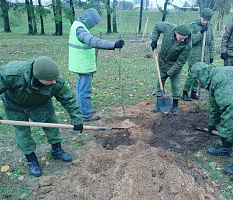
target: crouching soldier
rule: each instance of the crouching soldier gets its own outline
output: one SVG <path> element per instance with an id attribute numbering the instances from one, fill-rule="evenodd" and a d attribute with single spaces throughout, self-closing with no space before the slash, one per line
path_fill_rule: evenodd
<path id="1" fill-rule="evenodd" d="M 52 101 L 52 97 L 55 97 L 68 112 L 75 130 L 82 132 L 83 126 L 83 121 L 79 106 L 77 103 L 75 94 L 66 86 L 65 81 L 59 74 L 58 66 L 51 58 L 44 56 L 37 59 L 31 59 L 27 61 L 13 61 L 0 68 L 0 92 L 7 119 L 18 121 L 29 121 L 29 119 L 35 122 L 54 123 L 58 122 L 54 109 Z M 36 144 L 31 135 L 30 127 L 22 126 L 14 126 L 14 129 L 16 142 L 22 154 L 26 156 L 31 174 L 35 176 L 41 176 L 42 172 L 35 153 L 36 148 Z M 51 144 L 51 157 L 66 162 L 72 161 L 72 157 L 61 149 L 61 144 L 62 138 L 58 128 L 43 128 L 48 140 L 48 143 Z"/>
<path id="2" fill-rule="evenodd" d="M 233 117 L 233 95 L 231 95 L 233 91 L 233 68 L 229 66 L 221 67 L 211 67 L 204 63 L 199 62 L 194 64 L 192 68 L 191 73 L 192 77 L 196 79 L 201 84 L 201 88 L 203 88 L 209 91 L 210 108 L 209 119 L 209 123 L 208 130 L 211 135 L 213 130 L 216 130 L 216 126 L 219 125 L 218 129 L 220 138 L 222 142 L 222 146 L 215 148 L 209 148 L 207 151 L 209 154 L 217 156 L 232 156 L 233 132 L 233 125 L 232 121 Z M 233 174 L 233 165 L 225 169 L 226 173 Z"/>

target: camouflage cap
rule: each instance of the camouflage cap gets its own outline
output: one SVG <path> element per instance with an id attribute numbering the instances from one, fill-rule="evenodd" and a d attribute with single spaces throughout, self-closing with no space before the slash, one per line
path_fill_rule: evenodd
<path id="1" fill-rule="evenodd" d="M 210 66 L 205 63 L 201 62 L 198 62 L 194 64 L 191 69 L 191 75 L 193 79 L 199 79 L 199 80 L 201 84 L 201 88 L 207 89 L 209 85 L 211 79 L 211 75 L 212 69 L 216 66 Z"/>
<path id="2" fill-rule="evenodd" d="M 204 8 L 203 10 L 202 8 L 201 15 L 200 16 L 206 19 L 210 20 L 212 17 L 213 13 L 211 9 L 209 8 Z"/>
<path id="3" fill-rule="evenodd" d="M 176 28 L 177 33 L 184 36 L 189 35 L 191 31 L 189 26 L 185 24 L 180 24 L 182 25 L 178 25 Z"/>
<path id="4" fill-rule="evenodd" d="M 35 77 L 36 78 L 42 80 L 54 80 L 59 76 L 59 72 L 58 67 L 54 60 L 49 57 L 43 56 L 42 56 L 35 61 L 33 65 L 33 74 Z"/>

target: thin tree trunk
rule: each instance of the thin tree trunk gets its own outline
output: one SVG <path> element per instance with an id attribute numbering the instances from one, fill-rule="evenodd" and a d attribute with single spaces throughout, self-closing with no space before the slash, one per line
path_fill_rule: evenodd
<path id="1" fill-rule="evenodd" d="M 34 33 L 36 34 L 37 32 L 37 24 L 35 15 L 34 11 L 34 7 L 33 2 L 34 1 L 30 0 L 30 7 L 32 20 L 33 24 L 32 23 Z"/>
<path id="2" fill-rule="evenodd" d="M 119 32 L 117 30 L 117 24 L 116 21 L 117 23 L 116 15 L 117 1 L 118 0 L 113 0 L 113 32 L 115 33 Z"/>
<path id="3" fill-rule="evenodd" d="M 111 28 L 111 15 L 107 10 L 107 33 L 112 33 Z M 109 6 L 110 8 L 110 0 L 107 0 L 107 8 Z"/>
<path id="4" fill-rule="evenodd" d="M 141 28 L 142 18 L 143 4 L 143 0 L 141 0 L 140 12 L 139 21 L 139 28 L 138 32 L 140 35 L 141 31 Z"/>
<path id="5" fill-rule="evenodd" d="M 62 35 L 62 22 L 61 7 L 61 1 L 59 0 L 52 0 L 53 8 L 54 15 L 55 25 L 55 31 L 54 35 Z"/>
<path id="6" fill-rule="evenodd" d="M 57 35 L 58 31 L 58 26 L 56 22 L 57 21 L 56 18 L 56 0 L 52 0 L 52 5 L 54 16 L 55 27 L 55 31 L 54 35 Z"/>
<path id="7" fill-rule="evenodd" d="M 71 21 L 71 25 L 72 25 L 75 19 L 75 13 L 74 9 L 73 0 L 70 0 L 70 7 L 72 10 L 73 17 L 72 17 Z"/>
<path id="8" fill-rule="evenodd" d="M 2 3 L 1 8 L 3 18 L 4 26 L 4 32 L 11 32 L 9 20 L 9 16 L 8 13 L 9 7 L 6 1 L 7 0 L 2 0 L 1 3 Z"/>
<path id="9" fill-rule="evenodd" d="M 63 34 L 62 29 L 62 13 L 61 4 L 61 0 L 57 0 L 57 2 L 58 8 L 57 6 L 59 13 L 59 35 L 62 35 Z"/>
<path id="10" fill-rule="evenodd" d="M 164 4 L 164 10 L 162 18 L 162 21 L 165 21 L 166 17 L 166 12 L 167 8 L 168 0 L 166 0 Z"/>
<path id="11" fill-rule="evenodd" d="M 33 28 L 32 23 L 33 25 L 32 21 L 31 12 L 29 0 L 25 0 L 26 7 L 27 11 L 28 23 L 28 34 L 34 34 Z"/>
<path id="12" fill-rule="evenodd" d="M 42 10 L 40 9 L 40 15 L 41 29 L 41 34 L 42 36 L 45 32 L 44 31 L 44 24 L 43 19 Z M 42 8 L 41 1 L 42 0 L 38 0 L 38 3 L 40 7 L 41 8 Z"/>

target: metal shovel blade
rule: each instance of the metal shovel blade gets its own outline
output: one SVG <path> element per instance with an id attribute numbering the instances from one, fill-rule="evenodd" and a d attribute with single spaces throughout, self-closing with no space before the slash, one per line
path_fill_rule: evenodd
<path id="1" fill-rule="evenodd" d="M 166 97 L 164 96 L 160 97 L 158 97 L 158 106 L 161 111 L 166 114 L 170 111 L 171 107 L 171 100 L 169 96 Z"/>

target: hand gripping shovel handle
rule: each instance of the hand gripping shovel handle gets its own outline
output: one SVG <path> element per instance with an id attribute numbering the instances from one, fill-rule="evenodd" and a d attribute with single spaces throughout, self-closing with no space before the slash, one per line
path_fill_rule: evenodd
<path id="1" fill-rule="evenodd" d="M 159 68 L 158 59 L 157 50 L 155 47 L 154 51 L 154 55 L 156 66 L 158 77 L 160 87 L 162 95 L 163 96 L 164 95 L 163 88 L 163 84 L 162 84 L 160 72 Z"/>
<path id="2" fill-rule="evenodd" d="M 74 127 L 74 125 L 62 124 L 49 123 L 31 122 L 22 121 L 4 120 L 0 120 L 0 124 L 5 125 L 23 126 L 32 126 L 41 127 L 58 128 L 73 129 Z M 100 130 L 100 131 L 116 129 L 126 129 L 128 128 L 119 127 L 121 128 L 111 127 L 105 127 L 87 126 L 83 126 L 83 129 L 86 130 Z"/>

